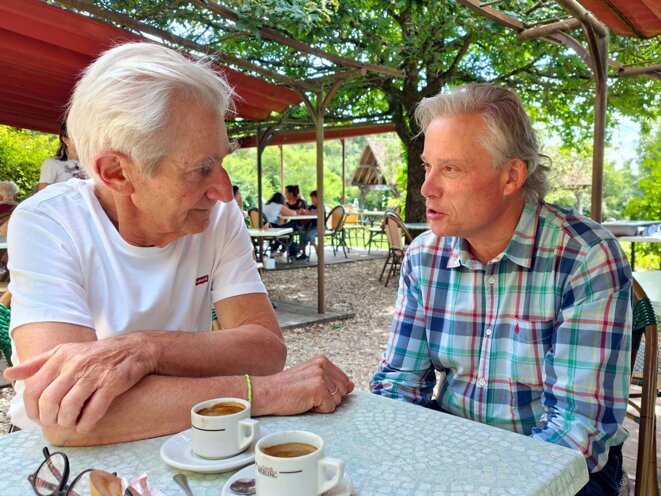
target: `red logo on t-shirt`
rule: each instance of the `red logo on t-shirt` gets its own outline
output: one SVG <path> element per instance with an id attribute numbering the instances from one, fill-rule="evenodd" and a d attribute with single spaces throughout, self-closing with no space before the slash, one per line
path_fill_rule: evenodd
<path id="1" fill-rule="evenodd" d="M 209 278 L 209 276 L 208 275 L 204 275 L 206 276 L 198 277 L 195 282 L 196 286 L 208 282 Z"/>

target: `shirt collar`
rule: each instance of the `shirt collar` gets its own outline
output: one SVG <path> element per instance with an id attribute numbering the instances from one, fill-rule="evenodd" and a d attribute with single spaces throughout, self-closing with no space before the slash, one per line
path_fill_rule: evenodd
<path id="1" fill-rule="evenodd" d="M 496 263 L 505 258 L 507 258 L 516 264 L 529 269 L 532 265 L 532 261 L 535 242 L 538 226 L 538 213 L 541 203 L 528 201 L 525 204 L 511 241 L 505 251 L 495 257 L 490 263 Z M 448 259 L 447 268 L 455 268 L 462 265 L 471 270 L 483 269 L 485 265 L 471 257 L 466 240 L 462 238 L 453 237 L 451 243 L 451 251 Z"/>

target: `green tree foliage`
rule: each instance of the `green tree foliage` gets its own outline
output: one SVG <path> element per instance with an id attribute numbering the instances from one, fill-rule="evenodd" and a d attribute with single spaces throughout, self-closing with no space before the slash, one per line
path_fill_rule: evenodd
<path id="1" fill-rule="evenodd" d="M 239 13 L 238 22 L 228 21 L 204 7 L 203 2 L 170 2 L 163 0 L 100 0 L 95 3 L 256 64 L 297 80 L 320 80 L 319 86 L 328 89 L 332 83 L 328 77 L 339 69 L 331 62 L 260 37 L 258 28 L 269 28 L 323 50 L 360 62 L 385 65 L 405 72 L 401 78 L 373 71 L 347 80 L 335 94 L 326 113 L 326 123 L 335 123 L 391 121 L 406 148 L 407 172 L 406 218 L 412 221 L 424 219 L 424 202 L 419 192 L 424 176 L 419 160 L 423 142 L 412 119 L 412 111 L 420 100 L 452 87 L 468 82 L 487 82 L 514 88 L 522 98 L 533 120 L 546 123 L 563 137 L 565 144 L 576 145 L 590 139 L 593 127 L 594 80 L 591 71 L 580 56 L 563 44 L 537 40 L 519 42 L 514 31 L 482 17 L 455 1 L 437 2 L 414 0 L 213 0 Z M 631 117 L 637 121 L 654 118 L 661 108 L 661 88 L 658 80 L 642 77 L 618 78 L 615 68 L 611 72 L 608 111 Z M 626 65 L 657 59 L 661 44 L 659 38 L 646 41 L 610 36 L 611 57 Z M 503 0 L 496 8 L 532 24 L 563 17 L 567 13 L 554 2 L 536 2 L 532 0 Z M 285 118 L 305 118 L 308 114 L 302 105 L 287 112 Z M 585 43 L 582 28 L 569 33 Z"/>
<path id="2" fill-rule="evenodd" d="M 309 202 L 309 192 L 317 189 L 316 174 L 316 145 L 312 143 L 307 144 L 289 145 L 283 147 L 284 185 L 280 184 L 280 147 L 270 146 L 265 149 L 262 159 L 262 197 L 266 202 L 275 191 L 283 192 L 283 186 L 291 184 L 298 184 L 305 200 Z M 234 183 L 240 186 L 244 200 L 245 209 L 257 205 L 257 160 L 255 147 L 246 149 L 239 149 L 226 158 L 224 164 Z M 324 142 L 324 186 L 325 204 L 330 205 L 340 204 L 342 196 L 342 156 L 341 143 L 338 139 Z M 347 204 L 360 197 L 359 188 L 348 185 L 355 170 L 366 142 L 366 137 L 345 140 L 345 166 L 346 186 L 345 195 Z M 367 195 L 366 208 L 384 209 L 391 195 L 385 192 L 375 191 Z"/>
<path id="3" fill-rule="evenodd" d="M 648 134 L 643 136 L 640 143 L 638 152 L 639 160 L 639 179 L 636 185 L 637 189 L 635 197 L 629 200 L 624 212 L 632 220 L 661 220 L 661 122 L 657 121 L 652 131 Z M 661 246 L 657 243 L 640 243 L 640 250 L 641 254 L 657 256 L 661 267 Z"/>
<path id="4" fill-rule="evenodd" d="M 19 188 L 19 201 L 31 195 L 39 178 L 40 166 L 45 159 L 55 154 L 58 144 L 57 136 L 0 125 L 0 180 L 13 181 Z"/>
<path id="5" fill-rule="evenodd" d="M 590 215 L 592 189 L 592 147 L 587 145 L 578 151 L 568 147 L 551 147 L 545 150 L 546 154 L 552 157 L 552 165 L 549 177 L 552 188 L 551 192 L 547 195 L 546 200 L 552 203 L 556 203 L 564 207 L 576 209 L 580 213 L 586 216 Z M 603 208 L 603 219 L 623 219 L 625 206 L 634 193 L 634 177 L 629 163 L 617 168 L 613 161 L 607 160 L 604 165 Z"/>

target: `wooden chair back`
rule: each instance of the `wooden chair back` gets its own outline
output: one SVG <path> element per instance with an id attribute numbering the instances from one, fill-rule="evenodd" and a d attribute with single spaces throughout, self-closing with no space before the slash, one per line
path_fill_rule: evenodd
<path id="1" fill-rule="evenodd" d="M 390 211 L 385 213 L 384 218 L 384 228 L 390 247 L 393 249 L 404 251 L 405 245 L 410 243 L 412 239 L 412 236 L 402 220 L 395 212 Z M 403 237 L 406 241 L 402 241 Z"/>
<path id="2" fill-rule="evenodd" d="M 639 425 L 638 451 L 636 465 L 636 473 L 635 496 L 652 495 L 659 496 L 657 474 L 655 402 L 658 392 L 658 345 L 659 319 L 653 304 L 634 274 L 633 285 L 633 341 L 631 357 L 631 367 L 633 372 L 642 337 L 645 341 L 642 377 L 637 379 L 632 376 L 632 381 L 640 385 L 642 389 L 639 406 L 630 400 L 630 404 L 639 412 L 638 418 L 634 418 Z M 661 278 L 656 278 L 657 284 L 661 284 Z"/>
<path id="3" fill-rule="evenodd" d="M 343 228 L 346 217 L 346 213 L 345 209 L 343 205 L 337 205 L 332 209 L 327 218 L 327 226 L 333 231 L 339 231 Z"/>
<path id="4" fill-rule="evenodd" d="M 250 227 L 255 229 L 259 229 L 263 228 L 263 227 L 266 222 L 262 213 L 262 223 L 260 220 L 259 209 L 254 207 L 248 208 L 248 216 Z"/>

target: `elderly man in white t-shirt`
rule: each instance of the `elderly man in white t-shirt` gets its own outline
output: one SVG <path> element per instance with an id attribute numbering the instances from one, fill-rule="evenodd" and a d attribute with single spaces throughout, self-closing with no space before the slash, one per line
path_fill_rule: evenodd
<path id="1" fill-rule="evenodd" d="M 223 117 L 231 101 L 231 89 L 223 78 L 203 64 L 191 62 L 178 53 L 158 45 L 143 43 L 118 46 L 101 55 L 85 72 L 75 89 L 68 115 L 69 133 L 77 148 L 80 161 L 91 179 L 56 184 L 25 201 L 16 211 L 10 229 L 12 320 L 15 366 L 4 373 L 18 383 L 10 411 L 12 423 L 23 429 L 38 425 L 52 444 L 87 445 L 128 441 L 180 431 L 189 426 L 191 405 L 215 397 L 252 397 L 253 415 L 294 414 L 306 411 L 332 412 L 354 385 L 342 371 L 322 356 L 282 372 L 287 352 L 278 323 L 252 257 L 252 248 L 240 211 L 232 200 L 232 184 L 221 162 L 231 152 Z M 224 330 L 210 332 L 212 303 Z"/>

